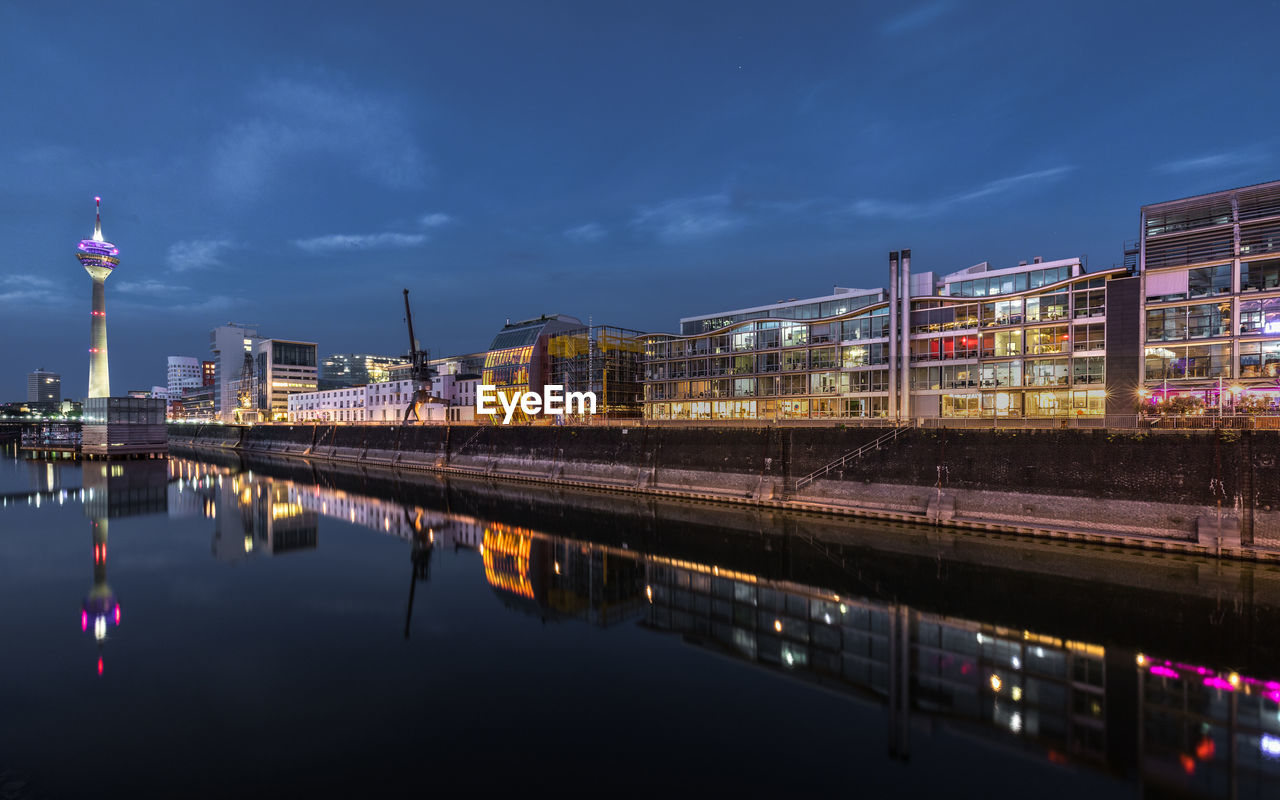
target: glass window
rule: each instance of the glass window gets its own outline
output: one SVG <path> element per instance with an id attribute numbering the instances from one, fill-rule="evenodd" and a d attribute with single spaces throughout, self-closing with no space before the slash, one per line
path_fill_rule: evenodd
<path id="1" fill-rule="evenodd" d="M 1056 327 L 1031 328 L 1026 330 L 1026 353 L 1034 355 L 1065 352 L 1068 348 L 1069 339 L 1068 328 L 1064 326 Z"/>
<path id="2" fill-rule="evenodd" d="M 1244 378 L 1274 378 L 1280 375 L 1280 341 L 1254 341 L 1240 343 L 1240 366 L 1239 377 Z"/>
<path id="3" fill-rule="evenodd" d="M 1002 331 L 994 333 L 994 357 L 1000 357 L 1018 355 L 1022 354 L 1022 330 Z"/>
<path id="4" fill-rule="evenodd" d="M 1103 384 L 1105 375 L 1105 357 L 1096 357 L 1073 358 L 1073 375 L 1072 382 L 1077 385 L 1084 384 Z"/>
<path id="5" fill-rule="evenodd" d="M 1240 268 L 1241 275 L 1240 279 L 1241 291 L 1264 291 L 1280 288 L 1280 259 L 1271 259 L 1263 261 L 1242 262 Z"/>
<path id="6" fill-rule="evenodd" d="M 833 372 L 815 372 L 810 375 L 811 385 L 811 393 L 818 394 L 833 394 L 837 391 L 838 382 L 837 373 Z"/>
<path id="7" fill-rule="evenodd" d="M 1186 316 L 1188 311 L 1186 306 L 1173 306 L 1164 308 L 1148 309 L 1146 322 L 1147 332 L 1147 341 L 1171 341 L 1182 340 L 1186 338 L 1187 328 Z"/>
<path id="8" fill-rule="evenodd" d="M 782 330 L 782 346 L 787 347 L 805 345 L 808 341 L 808 332 L 809 330 L 807 325 L 787 325 Z"/>
<path id="9" fill-rule="evenodd" d="M 1188 281 L 1188 291 L 1191 299 L 1231 293 L 1231 264 L 1223 264 L 1215 266 L 1199 268 L 1189 270 Z"/>
<path id="10" fill-rule="evenodd" d="M 1026 365 L 1026 375 L 1024 385 L 1031 386 L 1049 386 L 1066 385 L 1068 381 L 1068 359 L 1045 359 L 1027 360 Z"/>
<path id="11" fill-rule="evenodd" d="M 1076 325 L 1073 329 L 1075 351 L 1088 350 L 1099 350 L 1105 348 L 1105 324 L 1101 323 L 1084 325 Z"/>
<path id="12" fill-rule="evenodd" d="M 981 387 L 1022 386 L 1022 362 L 1018 360 L 1004 362 L 994 362 L 981 364 L 979 372 Z"/>
<path id="13" fill-rule="evenodd" d="M 1189 338 L 1209 338 L 1229 335 L 1231 328 L 1230 322 L 1231 306 L 1230 301 L 1221 303 L 1189 306 L 1188 315 L 1187 330 Z"/>
<path id="14" fill-rule="evenodd" d="M 808 366 L 807 350 L 803 349 L 782 352 L 782 371 L 797 371 L 806 370 Z"/>

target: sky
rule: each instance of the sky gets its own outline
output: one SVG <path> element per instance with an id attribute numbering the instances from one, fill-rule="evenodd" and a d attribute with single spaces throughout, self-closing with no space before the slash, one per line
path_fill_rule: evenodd
<path id="1" fill-rule="evenodd" d="M 1280 4 L 1133 3 L 915 2 L 422 2 L 167 2 L 0 4 L 0 334 L 0 401 L 25 399 L 25 374 L 39 366 L 62 373 L 64 396 L 80 399 L 87 389 L 90 281 L 75 259 L 75 245 L 92 232 L 94 195 L 103 197 L 103 233 L 120 248 L 121 264 L 106 285 L 113 394 L 164 383 L 166 355 L 207 356 L 210 328 L 228 321 L 256 323 L 263 336 L 316 341 L 322 356 L 339 352 L 403 353 L 407 348 L 401 289 L 410 288 L 417 336 L 436 356 L 484 350 L 504 322 L 554 312 L 644 331 L 677 331 L 679 317 L 886 283 L 888 251 L 911 248 L 914 271 L 1084 256 L 1092 269 L 1119 263 L 1143 204 L 1280 178 L 1280 103 L 1276 103 L 1274 43 Z"/>

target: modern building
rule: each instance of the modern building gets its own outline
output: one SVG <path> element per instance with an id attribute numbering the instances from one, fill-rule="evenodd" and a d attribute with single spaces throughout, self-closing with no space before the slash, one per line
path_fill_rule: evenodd
<path id="1" fill-rule="evenodd" d="M 1158 407 L 1163 403 L 1184 406 L 1186 411 L 1274 413 L 1280 403 L 1280 181 L 1142 206 L 1138 264 L 1143 312 L 1140 320 L 1143 357 L 1139 398 L 1144 406 Z"/>
<path id="2" fill-rule="evenodd" d="M 167 361 L 167 389 L 170 400 L 181 396 L 183 390 L 202 386 L 206 378 L 204 366 L 205 362 L 198 358 L 185 356 L 168 356 Z"/>
<path id="3" fill-rule="evenodd" d="M 548 345 L 551 375 L 549 383 L 563 386 L 566 392 L 594 392 L 597 398 L 596 415 L 614 418 L 639 418 L 643 413 L 643 387 L 644 333 L 601 324 L 553 334 Z"/>
<path id="4" fill-rule="evenodd" d="M 831 295 L 684 318 L 680 334 L 646 335 L 644 416 L 657 420 L 887 418 L 903 421 L 931 417 L 1062 417 L 1103 415 L 1107 411 L 1106 312 L 1111 282 L 1126 275 L 1123 266 L 1088 274 L 1080 258 L 1026 263 L 996 270 L 984 263 L 937 278 L 933 272 L 911 273 L 911 251 L 890 253 L 889 290 L 836 288 Z"/>
<path id="5" fill-rule="evenodd" d="M 104 239 L 101 228 L 100 206 L 101 198 L 95 197 L 96 211 L 94 232 L 92 238 L 80 241 L 77 258 L 92 279 L 91 334 L 88 398 L 110 397 L 110 386 L 105 313 L 105 281 L 119 264 L 119 251 L 117 247 Z"/>
<path id="6" fill-rule="evenodd" d="M 244 378 L 252 379 L 254 346 L 258 340 L 256 326 L 229 322 L 210 331 L 210 345 L 211 359 L 214 364 L 215 409 L 218 419 L 224 422 L 234 422 L 237 403 L 237 388 Z M 249 373 L 244 374 L 246 363 L 250 368 Z M 246 362 L 246 353 L 251 357 Z"/>
<path id="7" fill-rule="evenodd" d="M 41 368 L 27 375 L 27 402 L 31 403 L 42 402 L 46 403 L 50 402 L 57 403 L 61 401 L 61 377 L 59 373 L 50 372 Z"/>
<path id="8" fill-rule="evenodd" d="M 464 354 L 434 359 L 429 361 L 433 376 L 440 375 L 479 375 L 483 370 L 487 352 Z"/>
<path id="9" fill-rule="evenodd" d="M 174 419 L 210 421 L 216 419 L 215 404 L 216 397 L 214 385 L 210 384 L 192 388 L 184 389 L 179 396 L 170 397 L 168 417 Z"/>
<path id="10" fill-rule="evenodd" d="M 333 354 L 323 359 L 321 365 L 320 380 L 333 388 L 348 387 L 365 384 L 384 382 L 390 379 L 390 370 L 394 367 L 411 364 L 410 360 L 402 357 L 373 355 L 369 354 Z"/>
<path id="11" fill-rule="evenodd" d="M 498 394 L 509 399 L 528 392 L 541 394 L 544 386 L 550 383 L 550 362 L 548 347 L 551 338 L 554 334 L 584 327 L 580 319 L 566 315 L 552 314 L 513 323 L 508 322 L 496 335 L 486 355 L 480 384 L 495 386 Z M 512 421 L 527 421 L 527 417 L 517 409 Z M 500 415 L 495 421 L 501 421 Z"/>
<path id="12" fill-rule="evenodd" d="M 254 344 L 256 408 L 260 419 L 267 421 L 283 421 L 288 419 L 288 397 L 292 394 L 315 392 L 317 388 L 317 343 L 278 339 L 261 339 Z"/>

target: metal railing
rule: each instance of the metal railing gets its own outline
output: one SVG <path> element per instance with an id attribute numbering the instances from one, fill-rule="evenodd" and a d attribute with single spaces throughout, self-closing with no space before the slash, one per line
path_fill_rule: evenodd
<path id="1" fill-rule="evenodd" d="M 829 474 L 832 470 L 843 469 L 849 462 L 858 460 L 866 453 L 878 449 L 882 446 L 894 440 L 912 426 L 898 426 L 883 434 L 872 441 L 846 454 L 840 458 L 797 480 L 795 486 L 795 491 L 798 491 L 818 478 Z"/>

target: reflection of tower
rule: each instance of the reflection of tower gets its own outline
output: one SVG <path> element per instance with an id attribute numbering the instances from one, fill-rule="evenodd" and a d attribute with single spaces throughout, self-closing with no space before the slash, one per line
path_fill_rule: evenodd
<path id="1" fill-rule="evenodd" d="M 121 617 L 119 605 L 106 579 L 107 540 L 108 536 L 108 519 L 104 516 L 91 518 L 91 528 L 93 539 L 94 571 L 94 584 L 83 602 L 81 622 L 83 631 L 88 631 L 92 626 L 93 636 L 99 647 L 97 666 L 98 674 L 102 675 L 104 668 L 102 653 L 102 645 L 107 637 L 108 625 L 119 625 Z"/>
<path id="2" fill-rule="evenodd" d="M 104 240 L 101 229 L 100 210 L 100 197 L 95 197 L 97 212 L 93 237 L 80 242 L 77 257 L 92 279 L 91 341 L 88 397 L 110 397 L 110 388 L 105 311 L 105 281 L 119 264 L 118 249 L 111 243 Z"/>

